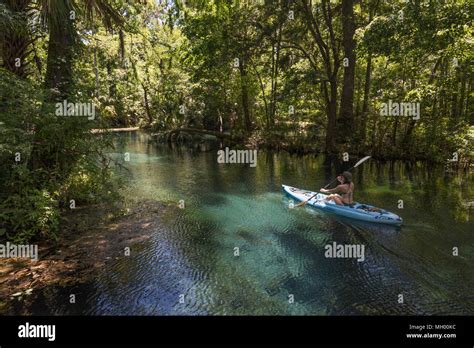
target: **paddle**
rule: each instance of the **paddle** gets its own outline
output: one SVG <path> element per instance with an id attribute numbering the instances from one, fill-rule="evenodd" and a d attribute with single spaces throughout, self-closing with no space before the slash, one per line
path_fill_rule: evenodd
<path id="1" fill-rule="evenodd" d="M 348 171 L 349 171 L 357 167 L 364 162 L 370 158 L 372 156 L 366 156 L 360 160 L 352 167 L 347 170 Z M 295 205 L 295 207 L 298 207 L 306 205 L 310 200 L 316 196 L 319 192 L 312 196 L 307 200 Z M 337 181 L 337 177 L 324 187 L 325 188 L 326 188 L 332 184 L 336 179 Z"/>

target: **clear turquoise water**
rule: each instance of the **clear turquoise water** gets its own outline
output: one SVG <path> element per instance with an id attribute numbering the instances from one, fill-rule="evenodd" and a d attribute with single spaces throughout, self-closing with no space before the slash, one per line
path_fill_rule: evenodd
<path id="1" fill-rule="evenodd" d="M 283 153 L 259 152 L 256 169 L 242 164 L 218 164 L 216 152 L 194 153 L 188 150 L 160 147 L 148 142 L 148 136 L 142 133 L 121 133 L 114 156 L 119 159 L 125 151 L 130 153 L 130 162 L 123 163 L 130 171 L 122 172 L 128 183 L 124 193 L 131 200 L 185 201 L 185 209 L 171 209 L 162 220 L 163 227 L 153 232 L 150 240 L 133 246 L 133 255 L 109 263 L 96 281 L 79 287 L 50 289 L 40 296 L 30 311 L 35 314 L 199 315 L 381 315 L 474 314 L 474 241 L 472 212 L 461 203 L 474 200 L 472 177 L 445 174 L 444 168 L 431 168 L 421 164 L 390 163 L 382 164 L 371 160 L 355 171 L 356 200 L 384 208 L 402 216 L 405 222 L 401 228 L 359 222 L 328 215 L 309 207 L 289 209 L 287 197 L 281 192 L 281 183 L 314 190 L 332 180 L 337 170 L 321 156 L 298 157 Z M 365 262 L 358 262 L 354 259 L 331 259 L 324 256 L 324 246 L 334 241 L 340 244 L 365 244 Z M 80 299 L 75 307 L 65 304 L 68 293 L 73 291 L 80 294 Z M 459 256 L 452 256 L 452 247 L 459 247 Z M 404 209 L 397 209 L 398 199 L 404 200 Z M 339 163 L 337 171 L 351 166 Z M 404 303 L 399 303 L 399 294 L 403 295 Z M 237 246 L 240 256 L 233 255 Z"/>

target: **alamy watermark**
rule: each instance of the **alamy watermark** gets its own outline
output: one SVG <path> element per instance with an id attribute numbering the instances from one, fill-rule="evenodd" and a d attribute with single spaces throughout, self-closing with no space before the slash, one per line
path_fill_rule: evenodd
<path id="1" fill-rule="evenodd" d="M 5 245 L 0 243 L 0 258 L 29 258 L 34 261 L 38 261 L 38 245 L 16 245 L 8 242 Z"/>
<path id="2" fill-rule="evenodd" d="M 217 152 L 218 156 L 216 161 L 221 164 L 226 163 L 248 163 L 252 167 L 256 167 L 257 155 L 257 150 L 230 150 L 227 146 L 224 150 L 220 150 Z"/>
<path id="3" fill-rule="evenodd" d="M 31 324 L 27 321 L 25 324 L 18 327 L 18 338 L 46 338 L 50 341 L 55 341 L 56 334 L 56 329 L 55 325 L 43 325 Z"/>
<path id="4" fill-rule="evenodd" d="M 73 103 L 65 100 L 61 103 L 55 103 L 56 111 L 56 116 L 86 116 L 88 120 L 95 120 L 95 107 L 94 103 L 90 102 L 84 103 L 77 103 L 79 102 Z"/>
<path id="5" fill-rule="evenodd" d="M 412 117 L 412 119 L 416 120 L 420 119 L 420 102 L 392 102 L 392 100 L 389 100 L 388 103 L 383 102 L 380 111 L 380 116 L 399 116 Z"/>
<path id="6" fill-rule="evenodd" d="M 335 241 L 331 244 L 327 244 L 325 247 L 325 258 L 357 258 L 357 262 L 363 262 L 365 259 L 365 245 L 361 244 L 337 244 Z"/>

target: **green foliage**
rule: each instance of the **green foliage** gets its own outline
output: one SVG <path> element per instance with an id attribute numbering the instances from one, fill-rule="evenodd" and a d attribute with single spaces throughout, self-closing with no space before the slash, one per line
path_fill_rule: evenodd
<path id="1" fill-rule="evenodd" d="M 67 2 L 32 0 L 28 2 L 0 2 L 0 197 L 1 212 L 0 231 L 12 238 L 28 239 L 40 235 L 54 236 L 58 214 L 73 198 L 78 205 L 116 200 L 117 183 L 110 170 L 110 163 L 103 151 L 112 145 L 110 137 L 93 133 L 91 129 L 138 125 L 156 132 L 188 127 L 226 132 L 251 144 L 294 150 L 322 151 L 327 150 L 370 154 L 385 158 L 420 159 L 443 162 L 456 151 L 464 158 L 472 157 L 472 72 L 473 54 L 472 1 L 351 1 L 355 16 L 355 73 L 351 79 L 345 80 L 343 11 L 339 5 L 330 1 L 265 2 L 213 1 L 132 2 L 120 0 L 71 1 Z M 56 117 L 55 102 L 59 94 L 70 102 L 89 102 L 95 104 L 97 117 L 94 121 L 76 117 Z M 421 104 L 420 119 L 380 116 L 380 106 L 389 100 Z M 351 90 L 352 83 L 354 92 L 350 116 L 340 115 L 343 91 Z M 77 13 L 74 22 L 65 22 L 70 7 Z M 351 128 L 338 127 L 346 117 L 351 121 Z M 19 68 L 13 63 L 21 57 Z M 336 139 L 334 147 L 327 139 Z"/>
<path id="2" fill-rule="evenodd" d="M 75 205 L 84 205 L 102 203 L 106 202 L 113 204 L 120 200 L 119 189 L 122 184 L 121 180 L 113 175 L 112 170 L 105 170 L 98 162 L 88 160 L 87 157 L 83 157 L 74 166 L 70 176 L 67 178 L 61 188 L 61 196 L 64 201 L 63 204 L 68 208 L 70 204 L 70 199 L 74 199 Z M 104 162 L 109 160 L 105 157 L 103 157 Z"/>
<path id="3" fill-rule="evenodd" d="M 57 238 L 57 234 L 60 220 L 57 200 L 46 190 L 39 190 L 28 187 L 20 193 L 11 195 L 0 204 L 0 220 L 4 230 L 6 230 L 6 237 L 19 244 L 28 242 L 35 238 Z"/>
<path id="4" fill-rule="evenodd" d="M 19 78 L 9 72 L 0 69 L 0 98 L 3 102 L 0 107 L 0 229 L 5 231 L 6 237 L 16 241 L 27 241 L 38 237 L 55 238 L 58 232 L 61 210 L 67 206 L 69 199 L 76 199 L 79 204 L 94 203 L 106 199 L 117 200 L 115 182 L 110 176 L 110 171 L 102 151 L 111 144 L 111 140 L 104 136 L 91 134 L 92 123 L 78 117 L 59 117 L 55 115 L 55 104 L 47 101 L 47 93 L 33 83 Z"/>

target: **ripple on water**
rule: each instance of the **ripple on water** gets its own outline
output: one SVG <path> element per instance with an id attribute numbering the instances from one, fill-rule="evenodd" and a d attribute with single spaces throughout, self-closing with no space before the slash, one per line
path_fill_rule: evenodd
<path id="1" fill-rule="evenodd" d="M 186 208 L 173 210 L 162 217 L 163 228 L 154 230 L 148 242 L 132 246 L 132 256 L 110 261 L 95 281 L 73 289 L 50 288 L 41 299 L 41 313 L 68 314 L 148 314 L 152 315 L 231 314 L 315 314 L 320 315 L 391 314 L 470 314 L 474 312 L 472 261 L 472 225 L 458 222 L 437 209 L 442 205 L 428 204 L 426 209 L 404 209 L 405 224 L 402 228 L 359 222 L 330 215 L 309 207 L 289 209 L 289 199 L 280 192 L 280 184 L 294 182 L 303 187 L 316 187 L 327 180 L 322 159 L 296 158 L 282 154 L 266 157 L 264 152 L 256 168 L 217 165 L 214 153 L 194 155 L 185 152 L 151 147 L 140 138 L 128 137 L 128 143 L 114 156 L 119 156 L 128 151 L 132 154 L 126 177 L 129 184 L 125 194 L 137 200 L 155 199 L 177 202 L 183 198 Z M 393 174 L 402 187 L 387 188 L 386 180 L 368 166 L 363 175 L 364 200 L 382 206 L 401 197 L 408 203 L 415 201 L 415 195 L 405 188 L 411 182 L 400 173 Z M 365 260 L 326 258 L 324 246 L 332 242 L 365 245 Z M 80 294 L 77 307 L 66 306 L 67 296 L 72 291 Z M 459 242 L 463 247 L 460 257 L 452 259 L 450 247 Z M 443 196 L 438 196 L 438 186 L 427 185 L 431 188 L 430 197 L 444 204 Z M 447 219 L 443 229 L 437 226 L 442 217 Z M 404 295 L 404 303 L 398 303 L 399 294 Z M 295 298 L 293 305 L 288 302 L 290 294 Z"/>

